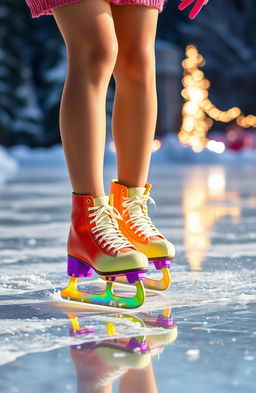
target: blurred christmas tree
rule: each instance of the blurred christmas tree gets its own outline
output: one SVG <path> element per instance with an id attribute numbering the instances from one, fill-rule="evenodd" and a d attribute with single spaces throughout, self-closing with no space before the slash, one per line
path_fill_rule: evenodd
<path id="1" fill-rule="evenodd" d="M 256 0 L 210 0 L 209 2 L 194 21 L 190 21 L 185 14 L 174 12 L 178 2 L 170 0 L 167 4 L 167 8 L 163 14 L 163 18 L 159 20 L 159 36 L 172 41 L 178 45 L 185 47 L 189 43 L 195 44 L 200 52 L 206 60 L 204 71 L 211 84 L 209 92 L 211 99 L 216 106 L 224 110 L 233 106 L 239 106 L 245 114 L 250 113 L 256 114 L 256 104 L 254 98 L 256 94 L 256 37 L 255 33 L 256 17 Z M 223 124 L 217 123 L 215 127 L 225 126 Z"/>

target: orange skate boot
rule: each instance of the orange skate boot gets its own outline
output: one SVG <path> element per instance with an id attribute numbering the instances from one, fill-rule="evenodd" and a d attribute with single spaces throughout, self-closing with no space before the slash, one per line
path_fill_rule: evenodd
<path id="1" fill-rule="evenodd" d="M 145 293 L 142 278 L 148 268 L 148 261 L 146 256 L 135 248 L 125 237 L 119 229 L 117 219 L 122 218 L 113 205 L 111 197 L 105 196 L 94 198 L 89 195 L 80 195 L 72 192 L 72 204 L 71 225 L 69 233 L 67 245 L 68 261 L 67 273 L 71 278 L 68 287 L 61 291 L 61 296 L 66 299 L 81 302 L 123 308 L 135 308 L 140 306 L 145 300 Z M 107 280 L 106 285 L 106 290 L 101 294 L 88 293 L 79 291 L 76 287 L 77 280 L 81 277 L 91 277 L 94 271 Z M 136 293 L 134 297 L 127 298 L 118 296 L 113 293 L 114 282 L 118 276 L 124 276 L 130 284 L 135 284 L 136 288 Z"/>
<path id="2" fill-rule="evenodd" d="M 143 277 L 143 283 L 146 288 L 161 290 L 165 290 L 169 288 L 171 284 L 171 278 L 169 270 L 171 262 L 175 255 L 175 250 L 174 245 L 163 236 L 155 226 L 148 215 L 147 205 L 146 204 L 148 200 L 154 204 L 154 199 L 150 197 L 149 193 L 152 186 L 148 183 L 143 187 L 127 187 L 119 183 L 118 180 L 112 180 L 110 192 L 114 197 L 114 205 L 121 215 L 122 219 L 118 219 L 119 227 L 121 231 L 130 242 L 135 246 L 137 250 L 145 254 L 148 258 L 149 262 L 153 264 L 157 270 L 162 270 L 163 275 L 161 280 L 154 280 L 147 277 Z M 127 283 L 126 279 L 120 277 L 119 282 Z"/>

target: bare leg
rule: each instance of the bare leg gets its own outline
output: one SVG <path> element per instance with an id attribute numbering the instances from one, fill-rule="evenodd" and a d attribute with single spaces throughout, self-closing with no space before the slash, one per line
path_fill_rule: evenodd
<path id="1" fill-rule="evenodd" d="M 60 131 L 73 191 L 79 193 L 90 194 L 95 197 L 104 195 L 103 174 L 104 151 L 106 132 L 106 95 L 109 82 L 117 57 L 118 47 L 110 5 L 106 0 L 86 0 L 53 9 L 53 14 L 65 42 L 68 60 L 68 72 L 62 96 L 60 111 Z"/>
<path id="2" fill-rule="evenodd" d="M 129 187 L 136 186 L 144 186 L 147 180 L 157 116 L 157 100 L 155 66 L 155 39 L 158 16 L 158 9 L 149 7 L 137 5 L 126 5 L 118 6 L 111 4 L 113 18 L 119 46 L 119 50 L 116 64 L 113 72 L 116 84 L 116 89 L 113 110 L 113 117 L 112 121 L 113 135 L 117 151 L 118 177 L 119 182 Z"/>

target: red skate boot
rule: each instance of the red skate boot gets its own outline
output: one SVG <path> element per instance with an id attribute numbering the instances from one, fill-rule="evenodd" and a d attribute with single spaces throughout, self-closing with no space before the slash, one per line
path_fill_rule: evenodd
<path id="1" fill-rule="evenodd" d="M 81 302 L 123 308 L 135 308 L 140 306 L 145 300 L 145 290 L 142 282 L 142 278 L 148 268 L 148 261 L 146 256 L 135 248 L 125 237 L 118 228 L 117 218 L 122 218 L 107 196 L 94 198 L 90 195 L 80 195 L 72 192 L 72 204 L 71 225 L 67 242 L 68 262 L 67 274 L 71 277 L 68 287 L 61 291 L 61 296 L 66 299 Z M 82 292 L 76 288 L 76 283 L 79 277 L 91 277 L 94 271 L 107 280 L 106 289 L 102 294 L 97 294 Z M 113 293 L 113 288 L 115 279 L 120 276 L 124 276 L 130 284 L 135 284 L 136 288 L 136 293 L 134 297 L 119 297 Z"/>

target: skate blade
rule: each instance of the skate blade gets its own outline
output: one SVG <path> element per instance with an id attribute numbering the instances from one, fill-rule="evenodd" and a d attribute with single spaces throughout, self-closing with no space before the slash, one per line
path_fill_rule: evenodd
<path id="1" fill-rule="evenodd" d="M 145 292 L 144 286 L 142 280 L 137 280 L 134 284 L 136 291 L 135 296 L 126 298 L 114 294 L 113 289 L 114 285 L 114 281 L 107 281 L 105 291 L 100 294 L 89 293 L 78 290 L 76 286 L 78 278 L 72 276 L 70 279 L 69 285 L 61 291 L 61 295 L 64 299 L 77 302 L 96 305 L 111 307 L 127 309 L 131 309 L 140 307 L 144 302 L 146 297 Z"/>

